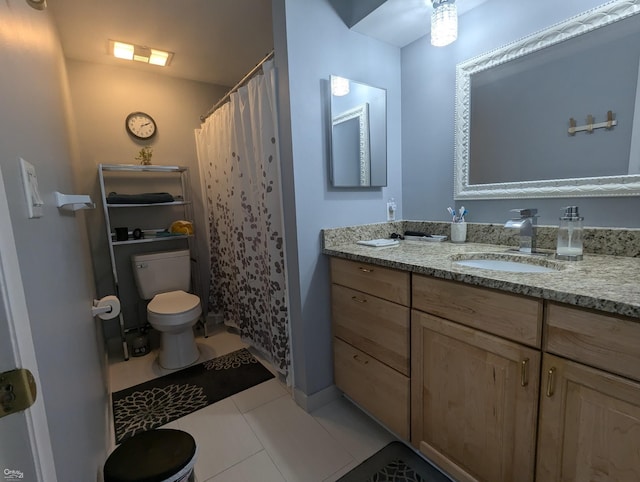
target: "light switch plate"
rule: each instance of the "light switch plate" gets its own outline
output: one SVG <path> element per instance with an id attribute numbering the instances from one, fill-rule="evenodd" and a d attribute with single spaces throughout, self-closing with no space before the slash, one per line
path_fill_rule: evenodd
<path id="1" fill-rule="evenodd" d="M 396 217 L 396 212 L 397 206 L 395 201 L 394 198 L 390 198 L 387 203 L 387 221 L 395 221 Z"/>
<path id="2" fill-rule="evenodd" d="M 20 160 L 22 177 L 28 211 L 28 218 L 38 218 L 43 216 L 43 202 L 38 190 L 37 175 L 36 177 L 35 167 L 30 163 L 21 158 Z"/>

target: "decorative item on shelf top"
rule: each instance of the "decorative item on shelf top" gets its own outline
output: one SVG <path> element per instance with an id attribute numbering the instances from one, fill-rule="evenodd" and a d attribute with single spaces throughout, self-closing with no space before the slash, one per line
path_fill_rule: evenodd
<path id="1" fill-rule="evenodd" d="M 141 166 L 142 165 L 151 165 L 151 161 L 153 153 L 153 148 L 150 146 L 145 146 L 139 150 L 138 156 L 134 159 L 140 161 Z"/>
<path id="2" fill-rule="evenodd" d="M 190 221 L 179 220 L 172 223 L 169 229 L 170 233 L 178 234 L 193 235 L 194 233 L 193 225 Z"/>

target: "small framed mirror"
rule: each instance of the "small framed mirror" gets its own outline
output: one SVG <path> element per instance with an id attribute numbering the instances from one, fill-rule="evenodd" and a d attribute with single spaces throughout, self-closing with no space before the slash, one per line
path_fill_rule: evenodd
<path id="1" fill-rule="evenodd" d="M 386 90 L 344 78 L 331 75 L 330 80 L 330 137 L 331 141 L 330 168 L 330 176 L 332 187 L 381 187 L 387 185 L 387 147 L 386 124 Z"/>

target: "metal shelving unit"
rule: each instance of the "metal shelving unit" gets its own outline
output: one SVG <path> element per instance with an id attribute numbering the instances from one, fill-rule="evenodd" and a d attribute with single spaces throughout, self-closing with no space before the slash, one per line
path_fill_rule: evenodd
<path id="1" fill-rule="evenodd" d="M 124 210 L 138 211 L 142 214 L 149 209 L 160 210 L 168 208 L 182 208 L 183 218 L 195 224 L 190 196 L 191 192 L 188 168 L 180 166 L 138 165 L 122 164 L 99 164 L 98 169 L 99 180 L 111 266 L 114 284 L 115 295 L 121 299 L 119 276 L 117 265 L 118 250 L 120 246 L 145 245 L 152 243 L 165 243 L 178 240 L 186 240 L 195 266 L 192 270 L 192 285 L 197 292 L 197 249 L 194 242 L 195 238 L 190 235 L 175 235 L 166 232 L 166 226 L 141 230 L 145 236 L 140 239 L 129 239 L 125 241 L 117 241 L 112 224 L 113 215 Z M 181 199 L 173 202 L 112 204 L 107 202 L 109 174 L 119 173 L 120 179 L 127 179 L 144 184 L 151 174 L 169 178 L 179 176 L 180 195 Z M 121 310 L 119 317 L 119 324 L 120 334 L 125 360 L 129 360 L 129 351 L 126 339 L 125 319 Z"/>

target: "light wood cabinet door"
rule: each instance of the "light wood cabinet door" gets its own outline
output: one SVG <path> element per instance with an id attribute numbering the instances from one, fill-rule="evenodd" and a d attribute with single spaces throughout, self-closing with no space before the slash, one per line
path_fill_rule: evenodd
<path id="1" fill-rule="evenodd" d="M 545 353 L 543 360 L 543 372 L 538 448 L 537 481 L 542 482 L 596 481 L 601 482 L 640 482 L 640 384 L 590 367 Z"/>
<path id="2" fill-rule="evenodd" d="M 444 319 L 412 310 L 411 383 L 411 429 L 413 445 L 458 481 L 519 482 L 533 481 L 534 475 L 537 412 L 539 388 L 540 353 L 524 346 Z"/>

